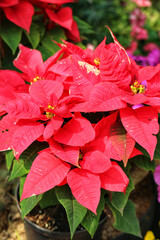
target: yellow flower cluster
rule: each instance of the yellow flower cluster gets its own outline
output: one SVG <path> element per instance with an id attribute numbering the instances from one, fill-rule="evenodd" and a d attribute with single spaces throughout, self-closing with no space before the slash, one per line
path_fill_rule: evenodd
<path id="1" fill-rule="evenodd" d="M 131 85 L 131 89 L 134 94 L 140 93 L 144 93 L 145 91 L 145 86 L 140 84 L 136 81 L 136 83 L 135 81 L 133 85 Z"/>
<path id="2" fill-rule="evenodd" d="M 144 240 L 158 240 L 160 239 L 155 239 L 155 236 L 153 232 L 151 231 L 147 231 L 145 237 L 144 235 Z"/>

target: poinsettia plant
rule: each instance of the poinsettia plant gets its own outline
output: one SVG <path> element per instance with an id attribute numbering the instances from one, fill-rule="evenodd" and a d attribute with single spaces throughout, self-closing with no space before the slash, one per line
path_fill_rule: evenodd
<path id="1" fill-rule="evenodd" d="M 141 236 L 138 220 L 136 218 L 134 205 L 128 198 L 134 186 L 130 172 L 131 166 L 135 164 L 145 169 L 154 171 L 155 166 L 154 159 L 158 158 L 159 132 L 158 116 L 160 104 L 160 88 L 159 83 L 160 65 L 153 67 L 140 67 L 131 59 L 110 30 L 114 42 L 107 44 L 105 38 L 95 50 L 81 48 L 66 41 L 57 44 L 61 49 L 43 63 L 41 53 L 37 50 L 20 45 L 20 52 L 13 65 L 20 71 L 6 70 L 0 70 L 0 151 L 6 151 L 7 168 L 11 170 L 9 181 L 20 176 L 20 197 L 22 217 L 26 216 L 38 203 L 41 207 L 60 204 L 65 208 L 72 238 L 79 224 L 82 224 L 93 237 L 103 210 L 107 204 L 115 216 L 114 227 L 122 231 Z"/>
<path id="2" fill-rule="evenodd" d="M 88 34 L 93 33 L 93 31 L 90 26 L 78 17 L 75 18 L 74 14 L 72 10 L 73 6 L 77 4 L 77 1 L 71 0 L 2 0 L 0 3 L 0 20 L 1 24 L 0 33 L 0 49 L 1 53 L 0 64 L 0 68 L 6 69 L 15 69 L 12 64 L 13 60 L 18 54 L 18 46 L 20 43 L 31 48 L 40 50 L 44 59 L 48 58 L 58 51 L 58 47 L 53 40 L 60 41 L 58 40 L 63 39 L 79 43 L 83 37 L 84 33 L 86 38 Z"/>
<path id="3" fill-rule="evenodd" d="M 59 34 L 59 36 L 63 37 L 65 36 L 71 40 L 78 42 L 80 41 L 80 36 L 77 24 L 73 18 L 72 8 L 68 6 L 64 6 L 64 4 L 74 2 L 74 0 L 59 0 L 61 1 L 53 0 L 36 0 L 32 1 L 28 0 L 7 0 L 2 0 L 0 4 L 1 15 L 2 27 L 0 35 L 3 40 L 11 49 L 14 54 L 20 41 L 22 37 L 22 33 L 24 32 L 29 41 L 33 48 L 37 48 L 40 42 L 45 45 L 46 40 L 52 47 L 55 46 L 51 44 L 51 39 L 45 37 L 43 40 L 44 33 L 48 31 L 50 38 L 51 38 L 55 35 Z M 58 26 L 58 34 L 56 30 Z"/>

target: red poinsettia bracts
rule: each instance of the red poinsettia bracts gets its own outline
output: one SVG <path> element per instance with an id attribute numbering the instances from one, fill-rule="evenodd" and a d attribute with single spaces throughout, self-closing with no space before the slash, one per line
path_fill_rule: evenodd
<path id="1" fill-rule="evenodd" d="M 63 52 L 63 50 L 58 51 L 55 55 L 51 57 L 44 62 L 43 61 L 40 51 L 33 49 L 35 50 L 33 50 L 22 45 L 20 45 L 19 48 L 20 48 L 20 52 L 18 56 L 14 61 L 14 65 L 20 70 L 23 72 L 23 76 L 26 81 L 29 82 L 34 82 L 39 80 L 46 79 L 54 80 L 55 78 L 55 74 L 49 75 L 48 70 L 49 66 L 55 63 L 61 55 Z"/>
<path id="2" fill-rule="evenodd" d="M 144 106 L 136 109 L 128 108 L 129 107 L 120 110 L 120 114 L 122 123 L 126 130 L 134 140 L 147 150 L 147 151 L 150 155 L 151 159 L 153 159 L 153 157 L 157 142 L 157 139 L 155 135 L 159 133 L 158 115 L 157 111 L 155 109 L 148 106 Z"/>
<path id="3" fill-rule="evenodd" d="M 73 83 L 70 88 L 70 95 L 68 102 L 70 98 L 72 106 L 71 111 L 91 112 L 94 111 L 105 111 L 118 109 L 126 106 L 125 101 L 121 100 L 124 94 L 124 89 L 121 89 L 121 84 L 117 83 L 116 81 L 110 80 L 105 79 L 103 75 L 103 68 L 101 71 L 101 65 L 103 65 L 103 53 L 106 49 L 105 38 L 104 41 L 96 48 L 94 52 L 90 50 L 83 50 L 79 47 L 69 43 L 65 42 L 65 48 L 63 45 L 62 47 L 69 55 L 69 56 L 61 60 L 51 67 L 50 70 L 51 71 L 58 74 L 70 76 L 73 76 Z M 76 103 L 73 107 L 72 101 L 73 103 L 73 95 L 81 97 L 80 104 Z M 130 66 L 127 58 L 124 52 L 125 60 L 117 58 L 120 66 L 121 61 L 125 61 L 129 70 Z M 131 72 L 128 73 L 129 77 L 129 84 L 131 81 Z M 111 51 L 112 47 L 109 45 L 111 49 L 110 52 L 112 52 L 113 57 L 115 57 L 115 53 Z M 107 64 L 105 62 L 105 66 L 108 64 L 109 66 L 109 61 L 107 59 Z M 125 83 L 126 87 L 128 88 L 128 83 Z M 119 73 L 117 73 L 116 80 L 118 77 Z M 115 43 L 116 47 L 118 45 Z"/>
<path id="4" fill-rule="evenodd" d="M 0 150 L 12 149 L 17 159 L 28 147 L 36 141 L 46 142 L 49 146 L 40 151 L 38 155 L 34 160 L 25 182 L 21 200 L 36 195 L 43 193 L 57 186 L 68 184 L 75 199 L 82 205 L 96 214 L 102 188 L 108 191 L 125 192 L 129 181 L 119 162 L 123 160 L 124 168 L 128 163 L 129 159 L 142 153 L 138 150 L 139 145 L 147 151 L 152 161 L 158 140 L 156 136 L 159 132 L 158 113 L 160 106 L 160 89 L 159 84 L 160 66 L 152 67 L 140 67 L 132 60 L 128 56 L 111 31 L 114 42 L 106 45 L 105 40 L 93 51 L 89 49 L 84 50 L 66 41 L 59 45 L 61 49 L 53 56 L 43 62 L 41 54 L 38 50 L 32 50 L 21 45 L 19 55 L 13 64 L 23 73 L 17 73 L 13 71 L 0 71 L 0 113 L 2 117 L 0 124 Z M 64 8 L 59 11 L 68 11 L 63 23 L 67 30 L 71 30 L 71 11 Z M 60 18 L 53 14 L 58 24 Z"/>
<path id="5" fill-rule="evenodd" d="M 2 0 L 0 4 L 0 7 L 8 7 L 18 4 L 19 0 Z"/>
<path id="6" fill-rule="evenodd" d="M 54 132 L 60 128 L 63 123 L 63 118 L 67 118 L 72 117 L 72 114 L 68 111 L 66 106 L 62 104 L 62 105 L 59 104 L 59 100 L 63 92 L 63 86 L 61 82 L 41 80 L 32 84 L 30 87 L 30 93 L 31 97 L 37 101 L 38 105 L 41 109 L 41 112 L 44 114 L 42 119 L 47 122 L 44 133 L 44 138 L 47 139 L 51 137 L 54 133 Z"/>
<path id="7" fill-rule="evenodd" d="M 1 4 L 0 2 L 0 8 L 1 6 L 6 16 L 10 21 L 19 26 L 23 28 L 28 32 L 29 32 L 30 27 L 32 20 L 32 19 L 34 12 L 34 8 L 31 3 L 30 3 L 27 1 L 11 0 L 7 0 L 7 1 L 2 0 Z"/>
<path id="8" fill-rule="evenodd" d="M 73 40 L 74 41 L 79 42 L 80 40 L 80 36 L 77 24 L 73 19 L 72 9 L 69 7 L 62 7 L 62 5 L 67 3 L 74 2 L 73 0 L 60 0 L 62 1 L 54 0 L 32 0 L 34 1 L 28 0 L 2 0 L 0 4 L 0 8 L 2 8 L 5 14 L 6 18 L 15 24 L 24 29 L 29 33 L 32 21 L 32 18 L 35 13 L 34 6 L 35 6 L 40 9 L 42 15 L 43 14 L 45 15 L 44 16 L 49 18 L 53 28 L 55 24 L 57 24 L 65 29 L 67 37 Z"/>
<path id="9" fill-rule="evenodd" d="M 42 153 L 35 159 L 31 169 L 27 177 L 26 181 L 25 186 L 24 185 L 25 190 L 22 195 L 21 200 L 25 198 L 45 192 L 49 190 L 62 182 L 67 175 L 67 174 L 70 169 L 70 165 L 64 162 L 58 158 L 46 152 Z"/>
<path id="10" fill-rule="evenodd" d="M 74 0 L 41 0 L 39 1 L 49 3 L 56 4 L 60 4 L 60 5 L 72 2 L 74 2 Z"/>
<path id="11" fill-rule="evenodd" d="M 97 149 L 96 146 L 97 141 L 94 143 L 95 140 L 91 141 L 92 145 L 92 152 L 89 147 L 90 143 L 86 144 L 87 148 L 85 148 L 85 143 L 93 138 L 89 137 L 87 141 L 83 139 L 83 147 L 70 146 L 70 142 L 68 142 L 69 145 L 57 143 L 55 140 L 51 139 L 49 141 L 51 152 L 47 153 L 48 159 L 49 161 L 49 154 L 52 159 L 53 154 L 57 157 L 56 161 L 59 161 L 59 167 L 63 162 L 64 166 L 67 163 L 76 166 L 76 168 L 70 168 L 68 172 L 63 171 L 63 179 L 61 178 L 62 182 L 67 176 L 67 182 L 71 189 L 72 193 L 76 199 L 79 203 L 92 211 L 96 214 L 96 210 L 100 199 L 100 192 L 101 188 L 111 191 L 121 191 L 125 192 L 129 180 L 117 163 L 112 163 L 109 157 L 102 147 L 102 149 Z M 28 175 L 24 188 L 22 199 L 30 196 L 34 194 L 39 194 L 46 191 L 46 189 L 51 188 L 57 185 L 57 178 L 52 180 L 52 184 L 45 185 L 43 181 L 43 186 L 41 189 L 41 183 L 33 180 L 35 175 L 35 179 L 37 179 L 36 172 L 36 166 L 32 165 L 32 169 Z M 48 183 L 49 181 L 50 175 L 51 170 L 48 162 L 45 169 L 41 175 L 41 182 L 42 182 L 45 177 Z M 42 156 L 45 156 L 45 152 L 43 150 L 35 160 L 38 167 L 38 163 Z M 60 177 L 62 174 L 62 170 L 57 168 L 56 171 L 56 176 Z M 78 130 L 73 134 L 79 138 Z M 77 142 L 77 144 L 82 145 L 82 140 L 81 143 Z M 46 171 L 50 173 L 45 176 Z M 88 131 L 86 135 L 89 136 L 89 131 Z M 32 183 L 35 186 L 32 189 Z M 103 145 L 103 140 L 101 145 Z"/>

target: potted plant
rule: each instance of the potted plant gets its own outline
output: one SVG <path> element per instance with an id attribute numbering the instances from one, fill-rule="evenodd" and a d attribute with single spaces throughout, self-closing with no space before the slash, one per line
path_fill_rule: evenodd
<path id="1" fill-rule="evenodd" d="M 141 236 L 139 224 L 135 214 L 134 204 L 128 198 L 134 187 L 131 173 L 132 165 L 142 166 L 146 172 L 150 170 L 154 171 L 155 165 L 154 159 L 158 159 L 159 145 L 159 129 L 158 116 L 160 103 L 158 79 L 160 72 L 160 66 L 150 67 L 140 67 L 131 59 L 110 30 L 113 39 L 112 43 L 106 44 L 106 39 L 94 50 L 81 48 L 69 42 L 57 43 L 60 48 L 58 52 L 44 62 L 39 51 L 30 49 L 20 44 L 20 53 L 14 61 L 15 67 L 22 72 L 7 70 L 0 70 L 0 105 L 1 109 L 0 134 L 0 151 L 7 151 L 6 156 L 8 169 L 12 168 L 9 180 L 20 177 L 20 196 L 22 219 L 38 204 L 43 208 L 53 205 L 61 205 L 65 208 L 70 228 L 70 238 L 73 238 L 77 227 L 81 224 L 89 233 L 93 237 L 106 204 L 110 208 L 116 219 L 114 226 L 120 230 L 137 236 Z"/>

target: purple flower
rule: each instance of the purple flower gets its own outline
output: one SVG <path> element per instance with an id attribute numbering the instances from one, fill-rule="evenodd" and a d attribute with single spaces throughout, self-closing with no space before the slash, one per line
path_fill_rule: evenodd
<path id="1" fill-rule="evenodd" d="M 143 66 L 147 66 L 148 65 L 147 58 L 146 56 L 136 55 L 138 56 L 131 55 L 129 54 L 130 57 L 135 61 L 136 61 L 137 64 Z"/>
<path id="2" fill-rule="evenodd" d="M 160 163 L 156 168 L 153 175 L 154 175 L 154 179 L 155 183 L 159 186 L 157 186 L 158 196 L 158 202 L 160 202 Z"/>
<path id="3" fill-rule="evenodd" d="M 160 64 L 160 50 L 159 49 L 155 49 L 153 50 L 149 53 L 147 57 L 148 63 L 148 65 L 154 66 L 158 64 L 159 62 Z"/>
<path id="4" fill-rule="evenodd" d="M 156 66 L 159 62 L 160 64 L 160 51 L 159 49 L 155 49 L 151 51 L 150 51 L 148 55 L 147 56 L 143 56 L 139 55 L 135 56 L 130 54 L 127 54 L 134 60 L 135 60 L 138 65 L 145 66 Z"/>

